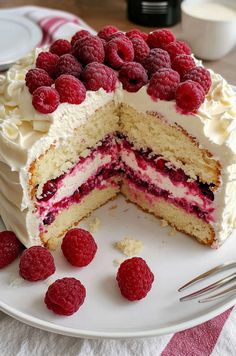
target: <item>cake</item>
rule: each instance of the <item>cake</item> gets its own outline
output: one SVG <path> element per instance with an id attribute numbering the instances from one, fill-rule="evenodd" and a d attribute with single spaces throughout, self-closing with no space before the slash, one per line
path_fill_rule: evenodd
<path id="1" fill-rule="evenodd" d="M 94 37 L 86 31 L 80 31 L 73 36 L 71 42 L 59 39 L 49 48 L 35 50 L 11 67 L 0 79 L 0 214 L 8 230 L 14 231 L 25 246 L 40 245 L 49 246 L 94 210 L 120 194 L 146 211 L 166 221 L 176 229 L 211 247 L 218 247 L 226 240 L 235 226 L 236 159 L 236 96 L 230 85 L 218 74 L 207 70 L 194 58 L 187 44 L 176 40 L 170 30 L 157 30 L 147 35 L 137 30 L 132 30 L 125 34 L 112 26 L 107 26 Z"/>

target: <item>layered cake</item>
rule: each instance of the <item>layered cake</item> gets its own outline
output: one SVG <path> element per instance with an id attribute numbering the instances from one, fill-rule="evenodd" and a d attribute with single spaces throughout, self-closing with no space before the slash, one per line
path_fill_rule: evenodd
<path id="1" fill-rule="evenodd" d="M 130 201 L 158 217 L 164 219 L 176 229 L 196 238 L 200 242 L 213 247 L 221 245 L 234 229 L 236 214 L 235 204 L 236 170 L 236 96 L 231 87 L 221 76 L 202 67 L 193 56 L 188 45 L 177 40 L 169 30 L 157 30 L 147 35 L 137 30 L 132 30 L 125 34 L 112 26 L 106 26 L 94 37 L 86 31 L 80 31 L 74 35 L 71 41 L 59 40 L 46 49 L 37 49 L 10 68 L 8 72 L 0 77 L 0 212 L 7 229 L 14 231 L 26 247 L 42 244 L 47 246 L 95 209 L 121 193 Z"/>

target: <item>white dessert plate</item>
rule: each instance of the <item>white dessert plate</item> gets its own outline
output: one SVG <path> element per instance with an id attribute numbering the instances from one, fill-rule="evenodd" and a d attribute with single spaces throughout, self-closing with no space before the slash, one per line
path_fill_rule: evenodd
<path id="1" fill-rule="evenodd" d="M 42 38 L 42 32 L 39 26 L 25 17 L 9 15 L 1 14 L 0 12 L 0 49 L 1 47 L 0 56 L 0 71 L 6 70 L 12 64 L 16 61 L 21 58 L 31 50 L 39 44 Z"/>
<path id="2" fill-rule="evenodd" d="M 94 235 L 98 245 L 98 251 L 95 258 L 90 265 L 82 269 L 70 266 L 62 255 L 60 248 L 54 253 L 57 270 L 55 274 L 46 281 L 31 283 L 18 278 L 18 261 L 4 269 L 0 270 L 0 310 L 25 323 L 52 332 L 77 337 L 102 338 L 142 337 L 173 333 L 196 325 L 206 321 L 221 313 L 236 303 L 236 294 L 211 303 L 199 304 L 196 300 L 180 303 L 178 298 L 210 282 L 213 278 L 182 293 L 177 292 L 179 287 L 200 273 L 218 264 L 232 260 L 236 260 L 236 233 L 219 249 L 214 250 L 200 244 L 193 239 L 180 233 L 171 236 L 171 227 L 161 227 L 158 219 L 139 210 L 136 206 L 126 203 L 124 198 L 120 197 L 97 210 L 79 225 L 88 228 L 88 222 L 98 217 L 101 223 L 100 227 Z M 115 279 L 117 268 L 113 262 L 126 257 L 114 248 L 114 243 L 126 236 L 131 237 L 142 241 L 144 245 L 141 255 L 148 263 L 155 276 L 155 280 L 152 289 L 145 299 L 138 302 L 129 302 L 120 295 Z M 44 303 L 44 296 L 48 286 L 53 281 L 64 276 L 73 276 L 79 279 L 86 286 L 87 296 L 84 304 L 77 313 L 69 317 L 58 316 L 47 309 Z M 225 271 L 222 276 L 230 272 Z"/>

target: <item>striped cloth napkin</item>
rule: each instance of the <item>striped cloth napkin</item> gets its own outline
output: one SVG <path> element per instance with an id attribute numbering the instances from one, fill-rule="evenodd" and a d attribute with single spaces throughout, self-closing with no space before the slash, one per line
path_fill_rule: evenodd
<path id="1" fill-rule="evenodd" d="M 236 324 L 236 308 L 231 308 L 222 314 L 209 321 L 190 329 L 173 334 L 145 339 L 129 340 L 92 340 L 72 338 L 42 331 L 23 324 L 0 312 L 0 356 L 11 356 L 15 355 L 20 356 L 39 356 L 48 354 L 58 356 L 71 355 L 75 356 L 79 355 L 98 356 L 159 356 L 231 356 L 236 355 L 236 340 L 235 336 Z M 71 14 L 60 11 L 38 7 L 27 6 L 10 9 L 0 11 L 3 13 L 16 14 L 27 17 L 38 24 L 42 28 L 43 36 L 40 46 L 46 45 L 59 38 L 64 37 L 70 37 L 77 31 L 81 29 L 86 29 L 94 33 L 96 32 L 81 19 Z"/>

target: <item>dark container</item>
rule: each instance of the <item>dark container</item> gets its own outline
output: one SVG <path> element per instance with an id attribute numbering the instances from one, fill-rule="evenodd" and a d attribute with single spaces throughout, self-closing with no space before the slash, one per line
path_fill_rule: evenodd
<path id="1" fill-rule="evenodd" d="M 180 5 L 183 0 L 170 0 L 166 1 L 160 0 L 147 1 L 133 0 L 127 0 L 127 8 L 128 16 L 129 20 L 133 22 L 144 26 L 165 27 L 173 26 L 180 21 Z"/>

